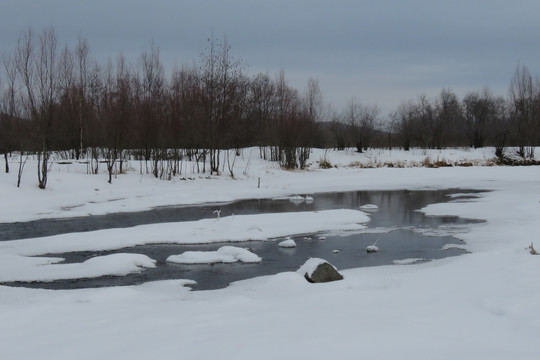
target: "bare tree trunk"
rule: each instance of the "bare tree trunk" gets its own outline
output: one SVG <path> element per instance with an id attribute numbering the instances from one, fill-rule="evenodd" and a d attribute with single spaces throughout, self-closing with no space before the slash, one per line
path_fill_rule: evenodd
<path id="1" fill-rule="evenodd" d="M 21 182 L 22 178 L 23 171 L 27 160 L 27 154 L 26 156 L 24 152 L 21 152 L 19 160 L 19 165 L 17 181 L 17 187 L 20 187 Z M 23 162 L 23 158 L 24 156 L 24 160 Z"/>
<path id="2" fill-rule="evenodd" d="M 226 150 L 226 161 L 229 172 L 232 178 L 234 178 L 234 168 L 237 157 L 236 150 Z M 232 159 L 231 161 L 231 157 L 232 155 Z"/>
<path id="3" fill-rule="evenodd" d="M 219 175 L 220 157 L 220 150 L 218 149 L 210 149 L 210 175 L 214 174 Z"/>
<path id="4" fill-rule="evenodd" d="M 48 176 L 48 163 L 50 154 L 48 150 L 46 150 L 46 146 L 44 144 L 43 150 L 39 152 L 38 153 L 38 185 L 40 189 L 45 189 L 46 187 Z"/>
<path id="5" fill-rule="evenodd" d="M 112 175 L 114 167 L 115 161 L 115 160 L 110 159 L 112 160 L 108 160 L 107 164 L 108 178 L 108 183 L 111 184 L 112 184 Z"/>
<path id="6" fill-rule="evenodd" d="M 9 168 L 8 157 L 8 153 L 6 152 L 4 153 L 5 167 L 5 173 L 9 173 L 10 169 Z"/>
<path id="7" fill-rule="evenodd" d="M 92 147 L 91 150 L 91 158 L 90 162 L 91 166 L 91 173 L 94 174 L 98 174 L 99 170 L 99 152 L 97 148 L 96 147 Z"/>

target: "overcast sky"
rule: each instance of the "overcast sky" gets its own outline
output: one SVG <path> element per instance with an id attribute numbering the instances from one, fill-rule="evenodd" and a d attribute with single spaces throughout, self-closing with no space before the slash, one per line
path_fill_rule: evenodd
<path id="1" fill-rule="evenodd" d="M 130 62 L 135 63 L 141 52 L 149 48 L 152 40 L 159 46 L 163 63 L 171 68 L 176 64 L 192 63 L 198 56 L 212 30 L 217 39 L 226 36 L 232 48 L 232 55 L 243 60 L 249 73 L 264 72 L 276 73 L 282 68 L 291 85 L 302 91 L 310 76 L 318 80 L 326 102 L 340 109 L 352 96 L 367 104 L 376 104 L 386 113 L 392 110 L 402 101 L 423 94 L 434 96 L 444 87 L 453 88 L 460 96 L 469 90 L 479 90 L 487 86 L 499 95 L 506 95 L 509 82 L 518 62 L 528 66 L 533 74 L 540 74 L 540 0 L 444 0 L 392 0 L 360 1 L 274 0 L 270 1 L 220 0 L 0 0 L 0 53 L 13 52 L 18 35 L 30 26 L 39 32 L 44 26 L 54 26 L 61 42 L 75 44 L 79 32 L 88 39 L 92 55 L 101 62 L 122 52 Z"/>

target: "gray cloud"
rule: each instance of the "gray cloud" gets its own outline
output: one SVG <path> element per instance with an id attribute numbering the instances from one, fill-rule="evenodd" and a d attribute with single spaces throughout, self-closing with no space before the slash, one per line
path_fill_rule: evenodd
<path id="1" fill-rule="evenodd" d="M 227 36 L 235 56 L 243 58 L 250 72 L 263 71 L 275 72 L 284 69 L 292 85 L 301 90 L 309 77 L 319 78 L 326 100 L 340 107 L 353 96 L 365 102 L 378 104 L 388 112 L 403 99 L 414 97 L 419 93 L 436 94 L 443 87 L 451 87 L 460 92 L 491 86 L 497 93 L 505 94 L 508 82 L 518 61 L 529 66 L 533 74 L 540 54 L 537 37 L 540 32 L 540 23 L 537 19 L 540 3 L 533 1 L 464 0 L 448 1 L 419 0 L 341 1 L 294 0 L 282 1 L 213 0 L 189 1 L 157 0 L 153 1 L 123 0 L 110 1 L 36 0 L 3 0 L 0 15 L 0 52 L 12 52 L 18 34 L 30 25 L 37 30 L 46 25 L 54 25 L 61 40 L 73 43 L 79 32 L 88 38 L 93 54 L 101 61 L 122 51 L 132 63 L 153 39 L 160 47 L 163 61 L 168 65 L 189 63 L 196 59 L 211 31 L 218 37 Z"/>

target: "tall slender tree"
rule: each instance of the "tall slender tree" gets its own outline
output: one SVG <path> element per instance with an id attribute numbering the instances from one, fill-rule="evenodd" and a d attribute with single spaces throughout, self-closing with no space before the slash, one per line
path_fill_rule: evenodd
<path id="1" fill-rule="evenodd" d="M 518 64 L 511 81 L 509 90 L 512 116 L 515 126 L 520 155 L 525 158 L 534 158 L 534 142 L 538 140 L 538 133 L 540 126 L 540 86 L 538 80 L 533 78 L 526 66 Z"/>

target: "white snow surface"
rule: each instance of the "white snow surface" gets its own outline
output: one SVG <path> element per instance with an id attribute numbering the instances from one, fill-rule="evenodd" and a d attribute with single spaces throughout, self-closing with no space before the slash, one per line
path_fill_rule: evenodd
<path id="1" fill-rule="evenodd" d="M 278 243 L 278 246 L 284 248 L 293 248 L 297 246 L 296 242 L 292 239 L 287 239 Z"/>
<path id="2" fill-rule="evenodd" d="M 366 227 L 360 224 L 369 222 L 369 217 L 361 211 L 345 209 L 337 209 L 314 212 L 277 213 L 269 214 L 232 216 L 215 219 L 205 219 L 197 221 L 143 225 L 133 227 L 64 234 L 44 237 L 0 242 L 0 254 L 33 255 L 81 251 L 89 251 L 110 250 L 139 245 L 164 243 L 191 244 L 226 242 L 261 241 L 284 236 L 329 230 L 360 230 Z"/>
<path id="3" fill-rule="evenodd" d="M 366 247 L 366 250 L 369 252 L 378 252 L 379 248 L 377 246 L 373 245 L 370 245 Z"/>
<path id="4" fill-rule="evenodd" d="M 308 171 L 283 171 L 273 164 L 256 159 L 256 150 L 247 149 L 238 163 L 237 178 L 193 176 L 195 180 L 160 181 L 137 173 L 138 166 L 107 184 L 105 175 L 87 175 L 76 165 L 52 165 L 47 191 L 38 190 L 35 178 L 35 163 L 27 162 L 21 189 L 16 187 L 16 170 L 11 174 L 0 174 L 0 222 L 149 209 L 154 206 L 281 196 L 329 191 L 364 190 L 426 190 L 451 188 L 491 190 L 472 200 L 429 205 L 421 210 L 430 215 L 455 215 L 487 221 L 472 226 L 468 232 L 457 234 L 470 254 L 408 266 L 385 266 L 343 270 L 344 281 L 311 285 L 296 271 L 238 282 L 222 290 L 190 292 L 184 280 L 164 281 L 134 286 L 66 291 L 56 291 L 0 286 L 0 359 L 149 359 L 214 359 L 219 358 L 252 359 L 334 358 L 351 359 L 538 359 L 540 351 L 537 344 L 540 331 L 540 256 L 531 256 L 527 250 L 529 244 L 540 240 L 540 167 L 484 167 L 424 168 L 420 167 L 363 169 L 350 163 L 366 161 L 420 161 L 427 156 L 481 164 L 493 158 L 493 149 L 466 150 L 369 152 L 363 155 L 351 152 L 328 152 L 327 157 L 335 167 L 327 170 L 318 169 L 316 162 L 324 154 L 314 149 Z M 59 259 L 23 257 L 48 249 L 58 238 L 50 237 L 34 243 L 38 250 L 12 243 L 1 250 L 0 263 L 26 261 L 25 268 L 56 266 Z M 160 228 L 137 228 L 149 238 L 161 236 Z M 97 242 L 103 237 L 115 240 L 121 235 L 105 231 L 92 234 Z M 76 244 L 80 234 L 67 235 L 59 249 L 67 247 L 71 238 Z M 195 223 L 190 228 L 211 227 L 211 223 Z M 250 222 L 258 225 L 265 219 L 255 217 Z M 313 331 L 322 327 L 332 331 Z"/>
<path id="5" fill-rule="evenodd" d="M 418 263 L 416 262 L 428 261 L 428 259 L 420 258 L 410 258 L 406 259 L 394 260 L 393 263 L 397 265 L 408 265 Z"/>
<path id="6" fill-rule="evenodd" d="M 374 211 L 378 210 L 378 206 L 374 204 L 365 204 L 367 205 L 360 206 L 361 211 L 362 210 L 369 211 Z"/>
<path id="7" fill-rule="evenodd" d="M 195 264 L 228 263 L 242 262 L 247 263 L 256 263 L 261 261 L 261 258 L 249 250 L 232 246 L 223 246 L 215 251 L 187 251 L 181 254 L 169 256 L 167 262 L 183 264 Z"/>
<path id="8" fill-rule="evenodd" d="M 143 271 L 146 268 L 155 268 L 156 261 L 145 255 L 139 254 L 118 253 L 104 256 L 97 256 L 89 259 L 82 263 L 56 264 L 57 261 L 62 259 L 47 258 L 43 259 L 12 255 L 0 255 L 0 281 L 18 281 L 22 282 L 59 280 L 89 278 L 111 275 L 120 276 Z"/>

